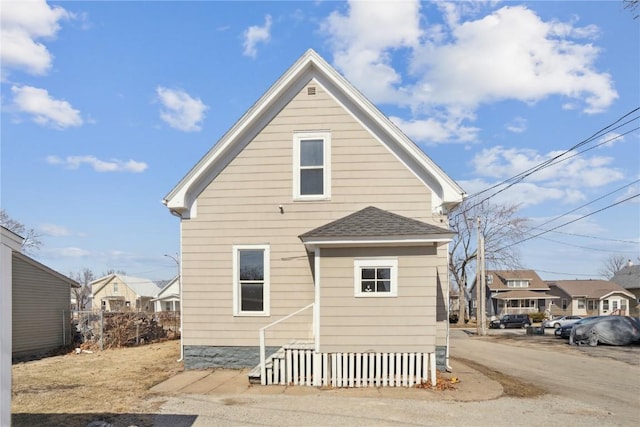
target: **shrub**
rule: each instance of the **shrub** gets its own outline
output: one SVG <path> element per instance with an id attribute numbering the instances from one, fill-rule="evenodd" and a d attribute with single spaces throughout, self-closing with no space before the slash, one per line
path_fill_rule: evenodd
<path id="1" fill-rule="evenodd" d="M 545 318 L 545 313 L 543 312 L 537 312 L 533 313 L 530 313 L 530 317 L 533 322 L 542 322 Z"/>

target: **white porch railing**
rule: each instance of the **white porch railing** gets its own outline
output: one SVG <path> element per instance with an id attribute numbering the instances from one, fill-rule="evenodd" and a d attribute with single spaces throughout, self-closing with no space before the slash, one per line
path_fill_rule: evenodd
<path id="1" fill-rule="evenodd" d="M 270 328 L 300 313 L 314 306 L 314 302 L 270 324 L 263 327 L 259 330 L 260 359 L 261 384 L 266 386 L 266 368 L 265 335 L 265 331 Z"/>

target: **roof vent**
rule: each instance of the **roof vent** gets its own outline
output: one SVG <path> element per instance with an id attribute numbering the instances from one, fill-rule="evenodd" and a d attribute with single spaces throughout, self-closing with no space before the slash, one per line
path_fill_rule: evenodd
<path id="1" fill-rule="evenodd" d="M 316 95 L 316 87 L 312 86 L 309 86 L 307 89 L 307 94 L 310 95 Z"/>

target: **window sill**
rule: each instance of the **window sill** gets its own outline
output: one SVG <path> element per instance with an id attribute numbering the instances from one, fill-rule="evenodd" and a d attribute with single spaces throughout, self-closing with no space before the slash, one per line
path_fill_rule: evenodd
<path id="1" fill-rule="evenodd" d="M 393 293 L 383 294 L 378 294 L 372 293 L 374 294 L 365 293 L 362 293 L 353 295 L 357 298 L 396 298 L 398 294 Z"/>
<path id="2" fill-rule="evenodd" d="M 265 312 L 243 312 L 241 313 L 234 313 L 233 317 L 269 317 L 270 315 L 269 313 Z"/>
<path id="3" fill-rule="evenodd" d="M 323 196 L 295 196 L 293 199 L 294 202 L 298 202 L 317 201 L 326 201 L 331 200 L 331 197 L 322 195 Z"/>

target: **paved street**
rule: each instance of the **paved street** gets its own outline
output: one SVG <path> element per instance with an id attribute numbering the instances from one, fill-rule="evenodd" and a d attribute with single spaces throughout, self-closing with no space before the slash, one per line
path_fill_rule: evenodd
<path id="1" fill-rule="evenodd" d="M 459 330 L 452 330 L 451 355 L 469 359 L 502 372 L 541 386 L 555 395 L 572 398 L 591 406 L 609 412 L 621 423 L 630 425 L 640 420 L 640 367 L 636 361 L 640 356 L 640 348 L 621 348 L 603 346 L 570 352 L 554 350 L 551 346 L 521 346 L 505 344 L 497 341 L 472 338 Z M 635 357 L 634 364 L 622 362 L 611 358 L 617 350 L 626 358 Z M 566 341 L 557 339 L 561 346 L 567 347 Z M 605 353 L 607 357 L 597 357 Z M 590 350 L 594 355 L 589 355 Z"/>
<path id="2" fill-rule="evenodd" d="M 182 385 L 176 380 L 158 385 L 159 399 L 165 400 L 154 422 L 156 426 L 298 426 L 396 426 L 400 425 L 443 426 L 526 426 L 555 425 L 578 426 L 635 426 L 640 416 L 640 367 L 605 357 L 593 357 L 579 351 L 566 351 L 561 342 L 538 348 L 523 341 L 509 345 L 498 340 L 473 338 L 459 330 L 452 330 L 452 356 L 468 359 L 548 389 L 551 393 L 541 397 L 528 399 L 500 396 L 497 383 L 454 360 L 453 366 L 463 383 L 459 393 L 415 389 L 392 391 L 376 389 L 358 390 L 323 390 L 305 387 L 248 387 L 244 378 L 226 379 L 216 386 L 203 381 L 207 373 L 191 373 L 192 381 Z"/>

